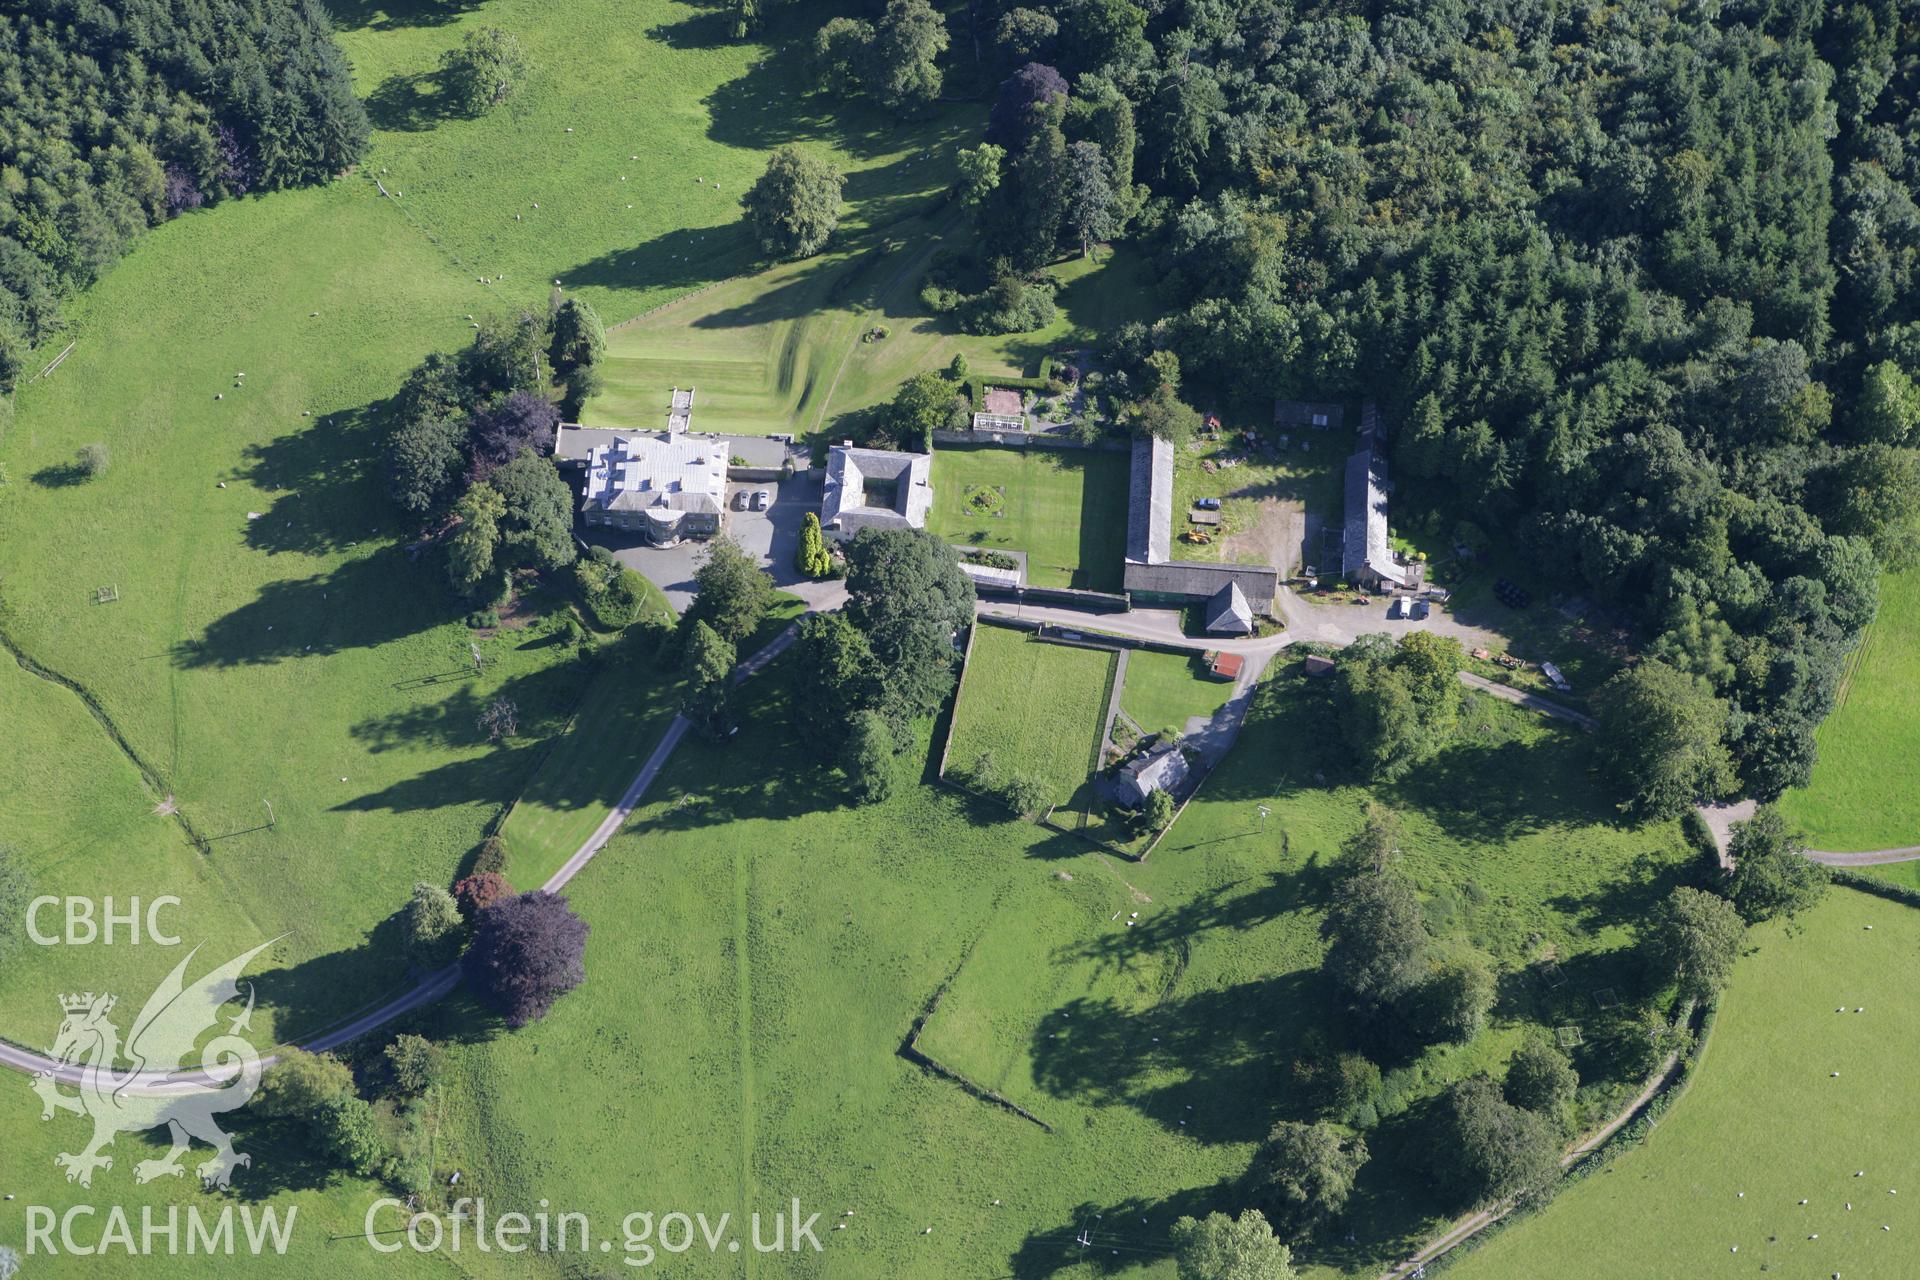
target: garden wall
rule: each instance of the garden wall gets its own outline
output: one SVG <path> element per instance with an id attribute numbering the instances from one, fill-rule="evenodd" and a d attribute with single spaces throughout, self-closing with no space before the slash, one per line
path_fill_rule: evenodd
<path id="1" fill-rule="evenodd" d="M 994 582 L 975 578 L 976 594 L 989 598 L 1010 600 L 1016 603 L 1056 604 L 1108 613 L 1126 612 L 1131 609 L 1130 599 L 1124 594 L 1115 594 L 1068 588 L 1052 588 Z"/>

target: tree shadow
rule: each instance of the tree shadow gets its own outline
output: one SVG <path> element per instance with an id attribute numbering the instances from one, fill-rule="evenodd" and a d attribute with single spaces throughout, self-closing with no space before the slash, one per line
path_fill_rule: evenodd
<path id="1" fill-rule="evenodd" d="M 1606 882 L 1559 894 L 1547 900 L 1548 906 L 1574 920 L 1585 930 L 1594 934 L 1611 925 L 1635 925 L 1650 918 L 1660 903 L 1676 888 L 1688 883 L 1695 869 L 1687 862 L 1677 862 L 1650 850 L 1638 854 L 1622 874 Z"/>
<path id="2" fill-rule="evenodd" d="M 1180 1217 L 1202 1218 L 1216 1209 L 1237 1208 L 1242 1201 L 1240 1189 L 1230 1181 L 1208 1187 L 1186 1189 L 1158 1199 L 1136 1197 L 1105 1204 L 1082 1202 L 1057 1226 L 1030 1233 L 1009 1260 L 1010 1274 L 1020 1280 L 1038 1280 L 1064 1270 L 1090 1268 L 1109 1274 L 1139 1267 L 1144 1263 L 1171 1254 L 1171 1228 Z"/>
<path id="3" fill-rule="evenodd" d="M 1548 727 L 1542 740 L 1475 741 L 1470 732 L 1470 717 L 1463 717 L 1462 734 L 1396 781 L 1377 788 L 1394 807 L 1420 811 L 1453 838 L 1484 844 L 1496 844 L 1548 828 L 1590 826 L 1604 811 L 1577 755 L 1586 745 L 1577 729 Z"/>
<path id="4" fill-rule="evenodd" d="M 720 84 L 702 101 L 709 113 L 708 137 L 726 145 L 764 153 L 785 144 L 830 136 L 841 150 L 861 161 L 887 154 L 899 147 L 902 122 L 876 105 L 813 90 L 808 65 L 813 35 L 824 18 L 809 5 L 793 5 L 769 15 L 758 37 L 767 52 L 746 74 Z M 648 34 L 680 48 L 715 44 L 726 38 L 727 15 L 708 11 L 673 25 L 651 29 Z"/>
<path id="5" fill-rule="evenodd" d="M 633 247 L 615 250 L 560 272 L 560 278 L 570 290 L 585 287 L 690 289 L 743 272 L 754 264 L 754 248 L 743 220 L 714 227 L 676 229 Z"/>
<path id="6" fill-rule="evenodd" d="M 395 30 L 412 27 L 435 27 L 453 24 L 465 15 L 481 7 L 482 0 L 326 0 L 325 7 L 335 30 Z"/>
<path id="7" fill-rule="evenodd" d="M 1096 1106 L 1123 1105 L 1191 1140 L 1214 1145 L 1258 1141 L 1277 1117 L 1300 1105 L 1281 1066 L 1291 1057 L 1299 1027 L 1324 1025 L 1332 989 L 1317 969 L 1303 969 L 1162 1001 L 1138 1010 L 1104 997 L 1080 997 L 1067 1001 L 1039 1022 L 1030 1047 L 1035 1081 L 1047 1094 Z"/>
<path id="8" fill-rule="evenodd" d="M 697 11 L 677 21 L 657 23 L 646 31 L 647 38 L 676 49 L 708 49 L 732 43 L 734 16 L 729 6 L 714 0 L 685 0 L 688 6 Z"/>
<path id="9" fill-rule="evenodd" d="M 611 741 L 645 740 L 649 753 L 672 719 L 657 699 L 620 697 L 606 691 L 606 682 L 664 680 L 636 655 L 617 653 L 600 659 L 604 664 L 582 696 L 577 687 L 587 668 L 567 663 L 506 682 L 497 693 L 482 699 L 463 689 L 447 713 L 428 707 L 354 725 L 352 732 L 382 750 L 406 747 L 413 732 L 437 736 L 448 745 L 474 744 L 479 738 L 474 726 L 482 702 L 500 696 L 516 702 L 522 713 L 522 734 L 476 754 L 440 765 L 376 791 L 363 793 L 334 807 L 340 812 L 419 811 L 503 796 L 534 798 L 541 806 L 565 813 L 591 807 L 611 809 L 631 780 L 631 771 L 543 769 L 565 728 L 562 720 L 585 699 L 594 699 L 592 732 Z M 632 761 L 637 771 L 644 755 Z"/>
<path id="10" fill-rule="evenodd" d="M 392 75 L 383 80 L 364 100 L 369 119 L 376 128 L 396 132 L 416 132 L 428 130 L 457 114 L 447 96 L 442 76 L 436 71 Z"/>
<path id="11" fill-rule="evenodd" d="M 235 477 L 276 495 L 257 519 L 249 519 L 245 533 L 248 547 L 270 553 L 289 551 L 308 553 L 338 552 L 380 535 L 382 528 L 399 519 L 387 502 L 380 483 L 382 428 L 387 406 L 381 402 L 316 418 L 309 427 L 245 448 Z"/>
<path id="12" fill-rule="evenodd" d="M 794 270 L 790 276 L 774 287 L 756 291 L 752 297 L 736 305 L 699 316 L 690 323 L 697 329 L 724 329 L 752 327 L 811 315 L 836 302 L 845 282 L 852 278 L 848 273 L 860 271 L 865 264 L 850 264 L 838 257 L 816 260 Z"/>
<path id="13" fill-rule="evenodd" d="M 199 637 L 179 642 L 171 653 L 176 666 L 187 669 L 260 665 L 383 645 L 442 624 L 459 615 L 461 607 L 444 586 L 436 567 L 414 562 L 401 547 L 389 544 L 326 573 L 265 584 L 255 599 L 209 624 Z"/>
<path id="14" fill-rule="evenodd" d="M 76 463 L 65 463 L 48 465 L 34 472 L 31 477 L 33 484 L 48 488 L 66 488 L 79 486 L 87 482 L 91 477 L 85 469 Z"/>
<path id="15" fill-rule="evenodd" d="M 401 709 L 351 725 L 348 734 L 374 754 L 426 744 L 457 748 L 484 746 L 488 739 L 477 723 L 484 708 L 500 699 L 512 703 L 521 714 L 515 738 L 546 740 L 563 730 L 580 683 L 578 671 L 561 662 L 510 679 L 482 694 L 466 684 L 445 698 Z M 537 643 L 549 643 L 546 636 Z"/>

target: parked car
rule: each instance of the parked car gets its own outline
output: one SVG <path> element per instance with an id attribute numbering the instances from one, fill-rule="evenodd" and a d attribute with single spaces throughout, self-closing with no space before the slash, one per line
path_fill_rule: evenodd
<path id="1" fill-rule="evenodd" d="M 1406 617 L 1407 605 L 1406 597 L 1395 596 L 1388 606 L 1387 615 L 1388 619 L 1400 619 Z"/>
<path id="2" fill-rule="evenodd" d="M 731 506 L 736 510 L 747 510 L 751 496 L 749 491 L 742 489 L 735 492 Z"/>
<path id="3" fill-rule="evenodd" d="M 1193 504 L 1196 509 L 1206 511 L 1218 511 L 1222 506 L 1220 498 L 1209 497 L 1196 499 Z"/>
<path id="4" fill-rule="evenodd" d="M 1432 611 L 1429 602 L 1425 600 L 1415 600 L 1411 606 L 1411 618 L 1416 621 L 1426 620 Z"/>
<path id="5" fill-rule="evenodd" d="M 752 499 L 752 509 L 756 511 L 766 511 L 770 505 L 771 495 L 770 490 L 762 489 L 754 492 Z"/>

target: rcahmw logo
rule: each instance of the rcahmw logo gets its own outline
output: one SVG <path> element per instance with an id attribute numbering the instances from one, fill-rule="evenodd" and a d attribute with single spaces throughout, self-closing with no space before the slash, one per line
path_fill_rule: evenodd
<path id="1" fill-rule="evenodd" d="M 70 1181 L 89 1188 L 96 1170 L 112 1170 L 114 1160 L 103 1153 L 120 1133 L 140 1133 L 165 1126 L 173 1145 L 165 1157 L 134 1165 L 136 1183 L 185 1173 L 180 1162 L 195 1140 L 213 1147 L 213 1155 L 195 1169 L 209 1189 L 229 1186 L 235 1168 L 252 1164 L 215 1122 L 215 1116 L 244 1106 L 258 1089 L 262 1067 L 257 1050 L 239 1033 L 248 1029 L 254 1001 L 250 983 L 246 1010 L 231 1018 L 225 1034 L 213 1037 L 190 1068 L 187 1061 L 200 1037 L 219 1023 L 221 1006 L 239 997 L 238 976 L 271 942 L 253 949 L 188 986 L 184 977 L 199 948 L 188 954 L 146 1002 L 123 1041 L 111 1015 L 118 1001 L 110 994 L 61 996 L 64 1017 L 51 1052 L 56 1067 L 36 1074 L 31 1085 L 43 1102 L 43 1122 L 63 1111 L 93 1120 L 92 1138 L 79 1153 L 61 1153 L 54 1158 Z"/>
<path id="2" fill-rule="evenodd" d="M 103 1213 L 93 1206 L 77 1205 L 60 1214 L 45 1206 L 29 1206 L 27 1217 L 27 1256 L 88 1256 L 231 1255 L 242 1252 L 257 1256 L 269 1252 L 284 1255 L 290 1242 L 299 1206 L 289 1207 L 283 1216 L 272 1208 L 224 1206 L 217 1215 L 203 1214 L 197 1206 L 141 1207 L 137 1227 L 124 1208 L 112 1205 Z M 236 1216 L 241 1229 L 236 1234 Z"/>

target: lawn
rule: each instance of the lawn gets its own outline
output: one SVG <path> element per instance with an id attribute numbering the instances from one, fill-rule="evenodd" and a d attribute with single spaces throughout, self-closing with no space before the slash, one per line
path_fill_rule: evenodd
<path id="1" fill-rule="evenodd" d="M 991 756 L 991 774 L 1002 781 L 1023 774 L 1042 780 L 1051 804 L 1066 805 L 1085 784 L 1095 768 L 1115 660 L 1111 652 L 1040 642 L 1024 632 L 982 623 L 976 627 L 960 697 L 956 705 L 948 771 L 967 778 L 983 755 Z"/>
<path id="2" fill-rule="evenodd" d="M 1197 656 L 1141 650 L 1130 651 L 1120 709 L 1145 733 L 1184 734 L 1189 717 L 1209 717 L 1228 701 L 1234 689 L 1233 682 L 1206 677 Z"/>
<path id="3" fill-rule="evenodd" d="M 1913 798 L 1920 790 L 1920 639 L 1920 570 L 1883 578 L 1879 612 L 1853 658 L 1836 708 L 1817 733 L 1819 759 L 1808 787 L 1784 795 L 1781 808 L 1803 830 L 1814 847 L 1842 852 L 1920 844 L 1920 814 L 1916 814 Z"/>
<path id="4" fill-rule="evenodd" d="M 822 256 L 732 279 L 609 331 L 604 388 L 581 415 L 591 425 L 651 425 L 659 419 L 673 386 L 696 388 L 695 420 L 702 429 L 744 434 L 833 432 L 834 425 L 891 398 L 900 383 L 917 372 L 946 368 L 958 354 L 978 373 L 1033 377 L 1046 354 L 1075 355 L 1115 324 L 1145 316 L 1150 286 L 1139 256 L 1128 252 L 1061 262 L 1048 269 L 1060 283 L 1058 320 L 1032 333 L 988 336 L 962 335 L 947 318 L 927 315 L 917 296 L 933 252 L 969 243 L 973 233 L 953 209 L 935 200 L 912 205 L 910 218 L 892 225 L 842 234 Z M 912 173 L 925 179 L 947 161 L 941 152 Z M 862 340 L 878 327 L 888 331 L 879 341 Z"/>
<path id="5" fill-rule="evenodd" d="M 933 456 L 934 501 L 928 528 L 959 545 L 1027 552 L 1028 581 L 1034 585 L 1118 591 L 1125 552 L 1128 454 L 1117 451 L 942 447 Z"/>
<path id="6" fill-rule="evenodd" d="M 1920 1162 L 1909 1112 L 1890 1108 L 1920 1035 L 1920 1006 L 1912 1000 L 1910 976 L 1920 964 L 1920 915 L 1913 908 L 1839 889 L 1796 926 L 1770 925 L 1755 931 L 1756 949 L 1737 966 L 1702 1065 L 1688 1091 L 1644 1144 L 1565 1192 L 1541 1213 L 1501 1233 L 1450 1273 L 1464 1280 L 1503 1280 L 1508 1277 L 1743 1276 L 1766 1272 L 1806 1276 L 1893 1277 L 1913 1274 Z"/>
<path id="7" fill-rule="evenodd" d="M 797 1196 L 828 1225 L 847 1207 L 857 1215 L 826 1240 L 831 1275 L 1006 1274 L 1093 1279 L 1106 1265 L 1080 1263 L 1071 1236 L 1097 1212 L 1147 1275 L 1171 1277 L 1162 1250 L 1173 1217 L 1215 1207 L 1274 1118 L 1292 1111 L 1285 1059 L 1324 1019 L 1329 997 L 1317 976 L 1329 857 L 1358 823 L 1364 788 L 1314 780 L 1326 768 L 1316 695 L 1289 667 L 1261 696 L 1239 746 L 1146 865 L 1127 864 L 920 779 L 927 740 L 899 759 L 894 795 L 877 807 L 847 808 L 813 760 L 800 671 L 789 656 L 744 689 L 741 734 L 725 746 L 690 737 L 636 816 L 569 890 L 591 925 L 585 985 L 536 1028 L 454 1047 L 464 1097 L 456 1145 L 469 1183 L 503 1211 L 545 1198 L 608 1219 L 642 1206 L 739 1213 Z M 1632 963 L 1617 952 L 1687 854 L 1675 827 L 1618 828 L 1588 774 L 1587 738 L 1488 699 L 1471 701 L 1464 740 L 1408 783 L 1379 791 L 1406 820 L 1407 866 L 1438 929 L 1482 943 L 1513 973 L 1492 1031 L 1467 1048 L 1432 1050 L 1388 1074 L 1408 1102 L 1502 1060 L 1529 1024 L 1598 1024 L 1588 988 L 1631 983 Z M 1370 1275 L 1438 1221 L 1416 1179 L 1399 1172 L 1413 1157 L 1403 1112 L 1378 1128 L 1353 1221 L 1359 1239 L 1313 1260 L 1322 1274 Z M 921 1047 L 1040 1115 L 1050 1133 L 902 1060 L 898 1047 L 942 988 Z M 1633 1086 L 1586 1058 L 1586 1110 L 1600 1115 Z M 1548 951 L 1576 981 L 1554 995 L 1517 970 Z M 681 1260 L 688 1275 L 738 1275 L 698 1250 Z M 1051 657 L 1084 652 L 1027 644 Z"/>

